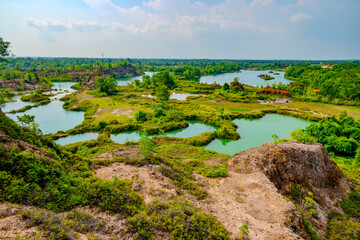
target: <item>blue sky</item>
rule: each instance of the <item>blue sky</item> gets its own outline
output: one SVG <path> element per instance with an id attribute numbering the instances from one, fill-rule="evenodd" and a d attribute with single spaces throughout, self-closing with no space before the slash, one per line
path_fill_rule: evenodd
<path id="1" fill-rule="evenodd" d="M 103 57 L 138 58 L 217 58 L 240 59 L 360 59 L 360 0 L 355 0 L 0 0 L 0 36 L 12 43 L 12 51 L 16 56 L 87 57 Z"/>

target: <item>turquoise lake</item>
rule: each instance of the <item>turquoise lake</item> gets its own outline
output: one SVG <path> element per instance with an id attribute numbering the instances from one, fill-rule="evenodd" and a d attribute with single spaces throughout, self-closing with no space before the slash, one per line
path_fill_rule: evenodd
<path id="1" fill-rule="evenodd" d="M 233 121 L 238 127 L 237 132 L 240 134 L 241 138 L 235 141 L 234 140 L 220 139 L 222 140 L 216 139 L 206 146 L 205 149 L 210 150 L 216 151 L 220 153 L 229 154 L 233 155 L 234 154 L 251 148 L 256 147 L 268 142 L 273 142 L 271 135 L 276 134 L 280 138 L 290 138 L 290 131 L 298 127 L 303 129 L 312 123 L 308 121 L 293 117 L 276 114 L 267 114 L 260 119 L 236 119 Z"/>
<path id="2" fill-rule="evenodd" d="M 187 128 L 170 131 L 163 134 L 148 135 L 150 136 L 148 137 L 158 136 L 179 137 L 186 138 L 196 136 L 202 133 L 216 131 L 217 128 L 213 126 L 207 125 L 203 123 L 195 121 L 189 121 L 189 125 Z M 128 132 L 124 132 L 116 134 L 111 134 L 110 137 L 113 141 L 118 143 L 123 144 L 128 141 L 134 141 L 136 142 L 140 140 L 143 135 L 141 132 L 135 131 L 126 131 Z"/>

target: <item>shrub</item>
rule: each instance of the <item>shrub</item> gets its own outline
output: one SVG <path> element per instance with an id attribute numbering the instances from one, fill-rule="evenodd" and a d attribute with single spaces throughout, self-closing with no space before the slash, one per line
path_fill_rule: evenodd
<path id="1" fill-rule="evenodd" d="M 145 122 L 147 119 L 147 113 L 143 111 L 140 111 L 136 113 L 135 116 L 136 120 L 139 122 Z"/>

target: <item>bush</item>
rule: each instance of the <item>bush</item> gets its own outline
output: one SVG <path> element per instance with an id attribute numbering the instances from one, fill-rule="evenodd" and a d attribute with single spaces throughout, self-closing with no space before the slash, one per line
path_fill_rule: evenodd
<path id="1" fill-rule="evenodd" d="M 168 202 L 160 201 L 162 200 L 155 201 L 146 209 L 146 213 L 141 213 L 133 217 L 129 221 L 129 227 L 139 232 L 139 236 L 143 239 L 153 239 L 153 234 L 156 230 L 170 233 L 170 239 L 230 239 L 228 231 L 214 218 L 201 212 L 184 200 L 176 199 Z"/>
<path id="2" fill-rule="evenodd" d="M 147 113 L 143 111 L 140 111 L 136 113 L 135 116 L 136 120 L 139 122 L 145 122 L 147 119 Z"/>
<path id="3" fill-rule="evenodd" d="M 157 118 L 163 116 L 165 116 L 165 112 L 164 112 L 163 108 L 159 107 L 155 107 L 153 111 L 153 116 Z"/>
<path id="4" fill-rule="evenodd" d="M 218 139 L 231 139 L 235 140 L 240 139 L 240 135 L 239 134 L 234 127 L 230 126 L 222 126 L 216 131 L 216 135 Z"/>
<path id="5" fill-rule="evenodd" d="M 343 208 L 344 212 L 352 216 L 353 217 L 360 219 L 360 193 L 358 193 L 354 191 L 353 191 L 349 194 L 349 198 L 347 199 L 343 199 L 343 203 L 342 201 L 341 206 Z"/>
<path id="6" fill-rule="evenodd" d="M 358 142 L 351 138 L 342 137 L 344 136 L 338 137 L 334 136 L 330 136 L 325 139 L 325 149 L 329 152 L 333 152 L 340 155 L 347 156 L 354 156 L 358 147 Z"/>

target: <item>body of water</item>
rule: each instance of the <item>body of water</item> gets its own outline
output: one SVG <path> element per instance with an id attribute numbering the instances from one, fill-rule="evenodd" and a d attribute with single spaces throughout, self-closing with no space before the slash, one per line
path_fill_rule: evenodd
<path id="1" fill-rule="evenodd" d="M 8 102 L 0 106 L 3 112 L 9 112 L 13 110 L 17 110 L 29 105 L 33 105 L 36 103 L 24 102 L 19 99 L 23 96 L 21 95 L 17 95 L 8 99 L 9 100 L 12 102 Z"/>
<path id="2" fill-rule="evenodd" d="M 65 145 L 79 142 L 92 140 L 96 140 L 99 134 L 100 133 L 96 133 L 90 132 L 89 133 L 85 133 L 81 134 L 72 135 L 65 137 L 57 139 L 55 142 L 61 145 Z"/>
<path id="3" fill-rule="evenodd" d="M 202 133 L 207 132 L 211 132 L 216 131 L 217 128 L 197 121 L 189 121 L 189 126 L 186 128 L 170 131 L 163 134 L 148 135 L 150 136 L 148 137 L 158 136 L 179 137 L 186 138 L 196 136 Z M 124 132 L 116 134 L 111 134 L 110 137 L 113 141 L 118 143 L 123 144 L 127 141 L 134 141 L 136 142 L 140 140 L 143 135 L 141 132 L 135 131 L 126 131 L 128 132 Z"/>
<path id="4" fill-rule="evenodd" d="M 136 79 L 142 80 L 142 75 L 137 76 L 124 78 L 118 78 L 116 79 L 118 87 L 119 86 L 125 86 L 129 83 L 133 82 Z M 145 72 L 145 75 L 149 75 L 150 77 L 155 73 L 157 72 Z"/>
<path id="5" fill-rule="evenodd" d="M 21 116 L 25 114 L 35 116 L 35 123 L 39 124 L 39 128 L 44 134 L 51 133 L 55 133 L 60 130 L 65 131 L 74 127 L 79 124 L 81 124 L 84 119 L 84 112 L 78 111 L 68 111 L 62 108 L 63 102 L 58 99 L 70 93 L 76 91 L 70 88 L 76 83 L 72 82 L 60 82 L 58 83 L 53 83 L 52 89 L 58 89 L 51 92 L 54 93 L 60 93 L 50 98 L 53 100 L 49 104 L 30 109 L 25 112 L 18 113 L 12 114 L 8 113 L 7 116 L 17 122 L 17 116 Z"/>
<path id="6" fill-rule="evenodd" d="M 215 82 L 222 85 L 225 83 L 229 83 L 232 82 L 235 77 L 238 77 L 240 83 L 253 86 L 264 86 L 270 85 L 270 86 L 274 83 L 278 84 L 280 82 L 284 84 L 288 84 L 293 81 L 284 78 L 284 72 L 279 72 L 278 71 L 279 75 L 274 75 L 273 73 L 269 73 L 269 71 L 258 71 L 242 70 L 242 72 L 229 73 L 225 73 L 216 75 L 211 75 L 203 76 L 200 78 L 200 82 L 203 83 L 213 84 Z M 270 80 L 264 80 L 259 77 L 256 77 L 261 74 L 267 74 L 275 78 L 276 79 Z"/>
<path id="7" fill-rule="evenodd" d="M 204 96 L 202 95 L 197 94 L 181 93 L 171 93 L 170 98 L 170 99 L 174 99 L 183 101 L 186 100 L 187 97 L 190 96 Z"/>
<path id="8" fill-rule="evenodd" d="M 235 119 L 233 123 L 236 123 L 238 127 L 237 131 L 241 137 L 239 140 L 216 139 L 206 146 L 205 149 L 210 150 L 216 151 L 220 153 L 229 154 L 233 155 L 234 154 L 251 148 L 256 147 L 268 142 L 273 142 L 271 135 L 276 134 L 280 138 L 290 138 L 290 131 L 298 127 L 305 128 L 312 123 L 312 122 L 289 116 L 282 115 L 276 114 L 266 114 L 265 116 L 259 119 Z"/>

